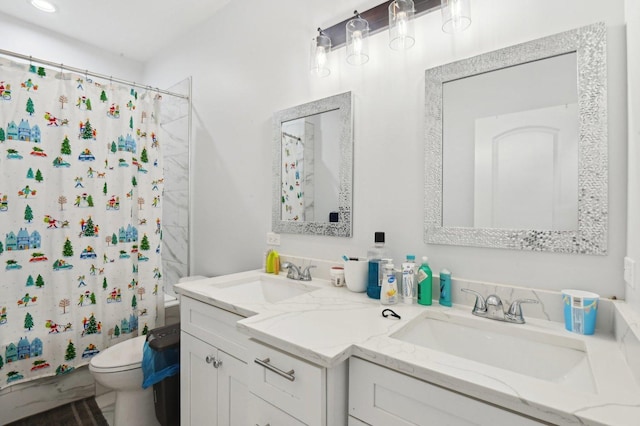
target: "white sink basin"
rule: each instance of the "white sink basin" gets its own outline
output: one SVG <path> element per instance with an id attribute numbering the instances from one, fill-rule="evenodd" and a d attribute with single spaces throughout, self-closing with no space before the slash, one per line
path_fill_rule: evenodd
<path id="1" fill-rule="evenodd" d="M 448 315 L 441 312 L 429 311 L 423 316 L 414 320 L 391 336 L 392 338 L 490 366 L 495 367 L 538 379 L 569 386 L 584 392 L 596 392 L 592 371 L 584 342 L 575 338 L 534 330 L 524 325 L 504 323 L 487 319 L 468 316 Z"/>
<path id="2" fill-rule="evenodd" d="M 316 290 L 317 288 L 299 281 L 292 280 L 280 277 L 265 275 L 259 275 L 246 280 L 248 281 L 233 282 L 220 288 L 219 292 L 217 293 L 220 298 L 228 302 L 261 303 L 274 303 Z"/>

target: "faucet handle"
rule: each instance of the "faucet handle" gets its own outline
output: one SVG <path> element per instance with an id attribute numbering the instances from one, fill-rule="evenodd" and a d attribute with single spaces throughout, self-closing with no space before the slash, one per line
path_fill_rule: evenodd
<path id="1" fill-rule="evenodd" d="M 310 265 L 306 267 L 301 274 L 301 278 L 300 279 L 304 281 L 311 281 L 312 277 L 311 276 L 310 269 L 312 268 L 316 268 L 316 265 Z"/>
<path id="2" fill-rule="evenodd" d="M 510 307 L 505 315 L 505 319 L 510 322 L 521 324 L 525 323 L 522 312 L 521 304 L 526 303 L 533 303 L 538 304 L 539 302 L 538 300 L 530 299 L 517 299 L 511 303 Z"/>
<path id="3" fill-rule="evenodd" d="M 300 271 L 298 267 L 294 264 L 291 262 L 286 262 L 281 265 L 283 269 L 284 267 L 288 270 L 287 274 L 287 278 L 298 280 L 300 279 Z"/>
<path id="4" fill-rule="evenodd" d="M 473 294 L 477 297 L 476 298 L 474 306 L 472 313 L 486 313 L 487 309 L 486 303 L 484 298 L 481 293 L 478 292 L 474 290 L 466 288 L 461 288 L 461 291 Z"/>

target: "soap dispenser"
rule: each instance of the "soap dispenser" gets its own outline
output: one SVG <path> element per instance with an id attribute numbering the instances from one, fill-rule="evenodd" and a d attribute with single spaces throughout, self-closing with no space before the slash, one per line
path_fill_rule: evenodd
<path id="1" fill-rule="evenodd" d="M 384 266 L 382 283 L 380 296 L 380 300 L 381 304 L 386 305 L 392 305 L 398 303 L 398 289 L 397 282 L 395 274 L 394 263 L 385 263 Z"/>

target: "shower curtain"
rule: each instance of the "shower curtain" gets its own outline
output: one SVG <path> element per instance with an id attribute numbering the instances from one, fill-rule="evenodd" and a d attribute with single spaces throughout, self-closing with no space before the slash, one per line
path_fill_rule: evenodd
<path id="1" fill-rule="evenodd" d="M 158 137 L 158 110 L 161 100 L 157 93 L 105 82 L 99 83 L 81 75 L 0 59 L 0 388 L 40 377 L 65 374 L 89 362 L 92 356 L 118 342 L 146 332 L 155 326 L 158 304 L 162 299 L 161 266 L 160 256 L 163 176 L 161 142 Z"/>

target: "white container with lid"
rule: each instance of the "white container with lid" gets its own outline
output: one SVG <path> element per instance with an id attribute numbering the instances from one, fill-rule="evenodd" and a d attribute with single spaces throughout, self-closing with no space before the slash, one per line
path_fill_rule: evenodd
<path id="1" fill-rule="evenodd" d="M 344 268 L 339 266 L 333 266 L 330 270 L 330 278 L 332 285 L 336 287 L 340 287 L 344 286 L 345 282 L 345 279 Z"/>

